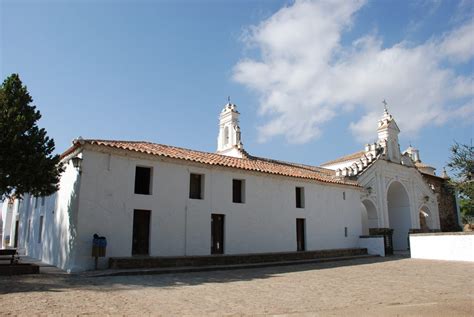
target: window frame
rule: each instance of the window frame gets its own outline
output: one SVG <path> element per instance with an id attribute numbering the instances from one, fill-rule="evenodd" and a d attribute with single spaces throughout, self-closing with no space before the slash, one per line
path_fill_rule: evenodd
<path id="1" fill-rule="evenodd" d="M 31 242 L 30 241 L 31 224 L 31 219 L 28 219 L 27 231 L 26 242 L 27 243 Z"/>
<path id="2" fill-rule="evenodd" d="M 196 173 L 190 172 L 189 175 L 189 191 L 188 195 L 189 199 L 198 200 L 203 200 L 204 198 L 204 184 L 205 174 L 200 173 Z M 195 194 L 196 194 L 194 190 L 193 184 L 193 176 L 199 176 L 200 181 L 199 182 L 199 191 L 196 196 Z"/>
<path id="3" fill-rule="evenodd" d="M 134 190 L 134 194 L 139 195 L 152 195 L 153 185 L 152 187 L 153 181 L 153 167 L 141 165 L 136 165 L 135 168 Z M 145 169 L 149 170 L 149 173 L 148 178 L 149 176 L 148 185 L 148 190 L 146 194 L 145 191 L 141 192 L 139 187 L 141 187 L 139 183 L 137 183 L 137 171 L 140 169 L 146 170 Z"/>
<path id="4" fill-rule="evenodd" d="M 295 189 L 295 208 L 300 209 L 304 209 L 305 207 L 305 191 L 303 186 L 296 186 Z"/>
<path id="5" fill-rule="evenodd" d="M 42 214 L 39 219 L 39 223 L 38 238 L 38 243 L 42 243 L 42 236 L 44 229 L 43 231 L 44 223 L 44 217 Z"/>
<path id="6" fill-rule="evenodd" d="M 245 179 L 239 179 L 233 178 L 232 181 L 232 202 L 235 203 L 240 204 L 244 204 L 246 201 L 246 193 L 245 191 L 246 187 L 246 183 Z M 236 182 L 240 182 L 240 197 L 236 197 L 235 194 L 236 194 L 235 187 Z M 235 199 L 238 198 L 240 199 Z"/>

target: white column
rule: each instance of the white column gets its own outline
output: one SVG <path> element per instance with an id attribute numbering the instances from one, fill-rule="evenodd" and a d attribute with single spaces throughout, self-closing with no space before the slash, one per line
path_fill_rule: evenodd
<path id="1" fill-rule="evenodd" d="M 379 227 L 382 228 L 388 228 L 389 226 L 387 207 L 387 202 L 386 198 L 385 185 L 383 178 L 383 174 L 382 176 L 379 172 L 376 172 L 375 175 L 377 190 L 377 200 L 378 204 L 377 209 L 379 220 L 378 219 Z"/>
<path id="2" fill-rule="evenodd" d="M 420 229 L 419 214 L 418 205 L 418 201 L 416 195 L 415 187 L 414 182 L 412 179 L 409 183 L 410 188 L 409 191 L 410 214 L 411 218 L 411 228 L 414 229 Z"/>

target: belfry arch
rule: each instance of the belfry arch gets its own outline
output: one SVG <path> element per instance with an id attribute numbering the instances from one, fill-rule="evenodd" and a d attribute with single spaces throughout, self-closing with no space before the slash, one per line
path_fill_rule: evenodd
<path id="1" fill-rule="evenodd" d="M 390 228 L 393 229 L 393 246 L 394 250 L 408 250 L 408 235 L 411 227 L 410 204 L 408 194 L 404 186 L 399 181 L 394 181 L 389 185 L 387 192 L 387 200 L 389 223 Z"/>

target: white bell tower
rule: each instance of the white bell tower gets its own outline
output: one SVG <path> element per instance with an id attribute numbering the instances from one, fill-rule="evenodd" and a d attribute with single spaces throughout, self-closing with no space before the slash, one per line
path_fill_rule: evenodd
<path id="1" fill-rule="evenodd" d="M 219 121 L 219 133 L 217 143 L 217 153 L 224 155 L 242 158 L 243 156 L 242 149 L 243 151 L 243 145 L 241 141 L 241 133 L 239 125 L 239 117 L 240 113 L 236 110 L 237 106 L 231 103 L 228 97 L 228 103 L 224 107 L 220 114 Z"/>
<path id="2" fill-rule="evenodd" d="M 405 152 L 406 153 L 407 153 L 412 160 L 413 162 L 418 163 L 416 162 L 421 162 L 419 152 L 420 151 L 416 148 L 412 147 L 411 143 Z"/>
<path id="3" fill-rule="evenodd" d="M 398 139 L 398 135 L 400 131 L 392 115 L 390 115 L 386 106 L 387 104 L 384 99 L 383 103 L 385 107 L 383 117 L 379 120 L 377 129 L 378 135 L 378 142 L 383 149 L 387 159 L 393 162 L 400 163 L 401 157 L 400 148 Z"/>

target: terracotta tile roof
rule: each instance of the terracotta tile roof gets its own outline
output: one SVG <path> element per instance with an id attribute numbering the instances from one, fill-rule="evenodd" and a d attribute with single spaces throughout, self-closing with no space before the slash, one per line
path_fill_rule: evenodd
<path id="1" fill-rule="evenodd" d="M 415 162 L 415 166 L 418 168 L 433 168 L 434 170 L 434 167 L 428 165 L 421 162 Z"/>
<path id="2" fill-rule="evenodd" d="M 446 179 L 441 176 L 430 174 L 432 173 L 428 173 L 421 170 L 418 170 L 418 173 L 419 171 L 422 175 L 426 176 L 425 175 L 429 177 L 432 177 L 441 179 L 446 180 Z"/>
<path id="3" fill-rule="evenodd" d="M 445 180 L 445 178 L 437 175 L 434 175 L 428 172 L 423 171 L 423 168 L 429 168 L 435 170 L 436 170 L 436 168 L 432 166 L 425 164 L 420 161 L 416 162 L 415 161 L 415 166 L 420 173 L 427 176 L 439 178 Z"/>
<path id="4" fill-rule="evenodd" d="M 343 162 L 354 160 L 361 158 L 365 153 L 365 151 L 363 150 L 338 158 L 334 160 L 329 161 L 322 164 L 321 165 L 321 166 L 325 166 Z"/>
<path id="5" fill-rule="evenodd" d="M 336 177 L 334 171 L 318 167 L 279 161 L 251 156 L 244 152 L 244 158 L 231 157 L 214 153 L 204 152 L 148 142 L 138 141 L 93 140 L 81 140 L 75 141 L 73 147 L 64 152 L 62 157 L 66 156 L 82 145 L 87 144 L 107 147 L 159 156 L 211 165 L 221 166 L 259 172 L 278 175 L 300 178 L 314 180 L 322 182 L 360 187 L 355 180 L 343 179 Z"/>

